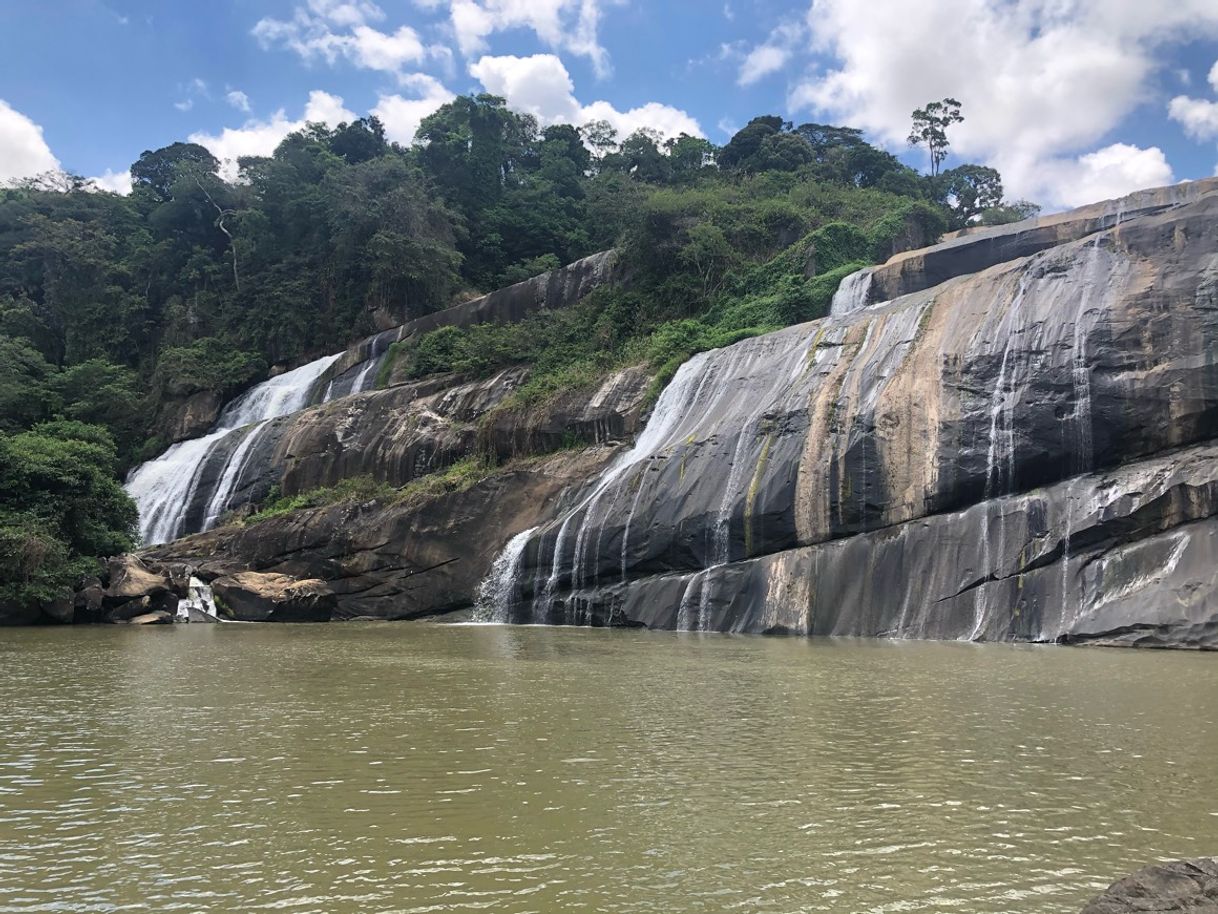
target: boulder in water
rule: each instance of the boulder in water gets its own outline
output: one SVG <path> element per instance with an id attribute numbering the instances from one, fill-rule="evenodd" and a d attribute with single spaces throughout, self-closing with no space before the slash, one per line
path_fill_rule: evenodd
<path id="1" fill-rule="evenodd" d="M 244 571 L 218 578 L 211 583 L 221 610 L 227 610 L 236 621 L 279 622 L 315 622 L 330 621 L 336 607 L 336 596 L 325 582 L 317 579 L 300 580 L 285 574 Z"/>
<path id="2" fill-rule="evenodd" d="M 128 554 L 110 559 L 108 564 L 109 582 L 104 594 L 104 602 L 112 607 L 145 597 L 155 597 L 170 593 L 172 589 L 171 582 L 168 576 L 151 571 L 138 557 Z"/>
<path id="3" fill-rule="evenodd" d="M 1083 909 L 1082 914 L 1133 914 L 1137 912 L 1162 912 L 1168 914 L 1218 914 L 1218 858 L 1200 858 L 1152 865 L 1114 883 L 1106 892 L 1094 899 Z"/>
<path id="4" fill-rule="evenodd" d="M 127 620 L 127 624 L 136 625 L 172 624 L 174 620 L 173 616 L 169 613 L 164 611 L 154 611 L 133 617 Z"/>

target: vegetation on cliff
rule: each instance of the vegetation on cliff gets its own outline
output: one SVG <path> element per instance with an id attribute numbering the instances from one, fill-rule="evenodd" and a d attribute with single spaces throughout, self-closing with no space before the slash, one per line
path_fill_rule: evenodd
<path id="1" fill-rule="evenodd" d="M 532 380 L 516 396 L 525 401 L 593 380 L 620 364 L 650 362 L 662 378 L 692 352 L 822 315 L 842 275 L 971 221 L 1015 219 L 1026 211 L 1001 204 L 1001 181 L 991 170 L 966 165 L 930 177 L 920 175 L 852 129 L 757 117 L 722 147 L 686 135 L 664 142 L 647 130 L 619 139 L 606 123 L 545 126 L 487 95 L 458 98 L 424 121 L 412 148 L 389 143 L 375 117 L 332 128 L 314 124 L 286 138 L 270 157 L 241 158 L 237 180 L 225 180 L 218 161 L 201 146 L 183 142 L 144 153 L 132 169 L 134 189 L 128 198 L 100 191 L 72 176 L 45 176 L 0 190 L 0 483 L 7 495 L 0 527 L 1 600 L 17 592 L 45 594 L 80 571 L 82 559 L 129 547 L 132 509 L 115 482 L 127 468 L 168 444 L 167 418 L 196 396 L 216 405 L 278 367 L 289 367 L 375 331 L 609 247 L 620 249 L 628 282 L 599 291 L 568 312 L 543 313 L 519 325 L 436 331 L 396 357 L 411 376 L 454 369 L 484 374 L 509 363 L 534 365 Z"/>

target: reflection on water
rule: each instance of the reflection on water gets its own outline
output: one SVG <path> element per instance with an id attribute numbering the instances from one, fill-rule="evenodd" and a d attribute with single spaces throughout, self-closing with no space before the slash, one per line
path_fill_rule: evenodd
<path id="1" fill-rule="evenodd" d="M 338 626 L 182 626 L 157 630 L 114 628 L 2 631 L 0 639 L 0 912 L 71 911 L 507 912 L 1071 912 L 1109 880 L 1154 858 L 1218 853 L 1218 657 L 997 646 L 863 643 L 528 628 L 353 625 Z"/>

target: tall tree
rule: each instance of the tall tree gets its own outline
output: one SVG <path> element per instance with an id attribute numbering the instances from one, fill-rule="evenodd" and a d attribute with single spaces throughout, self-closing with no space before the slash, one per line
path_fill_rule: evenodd
<path id="1" fill-rule="evenodd" d="M 961 113 L 961 102 L 949 97 L 939 101 L 929 103 L 923 108 L 916 109 L 912 114 L 912 128 L 908 141 L 911 146 L 926 145 L 931 159 L 931 176 L 938 176 L 941 165 L 947 156 L 950 145 L 947 135 L 947 129 L 954 124 L 963 122 L 964 118 Z"/>
<path id="2" fill-rule="evenodd" d="M 161 202 L 172 198 L 171 189 L 174 183 L 186 173 L 194 176 L 215 175 L 219 166 L 218 160 L 205 148 L 199 144 L 178 142 L 159 149 L 143 152 L 137 162 L 131 166 L 133 188 L 148 188 Z"/>

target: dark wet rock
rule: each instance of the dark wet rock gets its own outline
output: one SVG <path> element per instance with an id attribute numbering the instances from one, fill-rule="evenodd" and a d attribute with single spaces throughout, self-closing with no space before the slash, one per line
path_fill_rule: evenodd
<path id="1" fill-rule="evenodd" d="M 74 621 L 85 622 L 98 622 L 102 620 L 102 614 L 105 591 L 99 578 L 87 578 L 81 582 L 73 596 L 74 616 Z"/>
<path id="2" fill-rule="evenodd" d="M 1207 444 L 1039 489 L 849 537 L 694 572 L 665 574 L 562 593 L 551 602 L 533 600 L 531 577 L 523 574 L 516 612 L 517 621 L 582 622 L 741 632 L 832 636 L 1099 643 L 1123 639 L 1145 645 L 1218 648 L 1218 444 Z"/>
<path id="3" fill-rule="evenodd" d="M 1218 858 L 1201 858 L 1197 859 L 1154 864 L 1114 883 L 1109 889 L 1086 905 L 1080 914 L 1141 914 L 1146 911 L 1161 914 L 1218 914 Z"/>
<path id="4" fill-rule="evenodd" d="M 697 356 L 679 370 L 631 447 L 596 448 L 515 467 L 424 503 L 332 505 L 186 539 L 142 554 L 152 568 L 161 561 L 190 564 L 210 579 L 249 570 L 325 580 L 337 595 L 336 617 L 413 618 L 465 610 L 504 542 L 529 529 L 508 587 L 511 620 L 732 631 L 1218 648 L 1218 182 L 1206 180 L 1026 223 L 963 234 L 933 248 L 899 256 L 873 272 L 871 295 L 829 317 Z M 399 485 L 476 449 L 507 459 L 573 443 L 626 441 L 639 430 L 648 379 L 644 372 L 621 372 L 596 391 L 571 393 L 535 407 L 508 406 L 525 373 L 517 368 L 490 379 L 444 378 L 361 394 L 281 420 L 266 438 L 265 485 L 294 492 L 362 474 Z M 549 295 L 551 279 L 465 310 L 462 320 L 515 319 Z M 580 294 L 576 276 L 562 296 Z"/>
<path id="5" fill-rule="evenodd" d="M 113 623 L 122 623 L 138 616 L 154 612 L 152 598 L 148 596 L 142 596 L 111 606 L 105 614 L 105 621 Z"/>
<path id="6" fill-rule="evenodd" d="M 161 407 L 155 425 L 165 439 L 172 443 L 196 437 L 207 433 L 218 419 L 224 402 L 222 391 L 202 390 L 165 402 Z"/>
<path id="7" fill-rule="evenodd" d="M 602 468 L 615 451 L 611 448 L 594 448 L 587 451 L 563 453 L 491 474 L 470 489 L 404 504 L 341 504 L 275 517 L 248 527 L 221 528 L 147 550 L 144 557 L 158 567 L 175 563 L 192 565 L 227 606 L 224 578 L 247 570 L 326 580 L 336 597 L 335 619 L 373 618 L 404 619 L 431 616 L 470 606 L 504 538 L 544 521 L 567 493 Z"/>
<path id="8" fill-rule="evenodd" d="M 1195 201 L 1218 190 L 1218 179 L 1207 179 L 1137 192 L 1127 197 L 1103 202 L 1064 212 L 1000 226 L 970 229 L 955 234 L 936 245 L 900 253 L 872 271 L 871 301 L 880 302 L 933 287 L 956 277 L 980 272 L 990 267 L 1032 255 L 1124 224 L 1142 217 L 1155 215 Z"/>
<path id="9" fill-rule="evenodd" d="M 336 606 L 335 594 L 324 580 L 312 579 L 299 579 L 285 574 L 242 571 L 216 578 L 211 583 L 219 607 L 225 617 L 238 621 L 261 622 L 326 622 L 331 620 Z"/>

